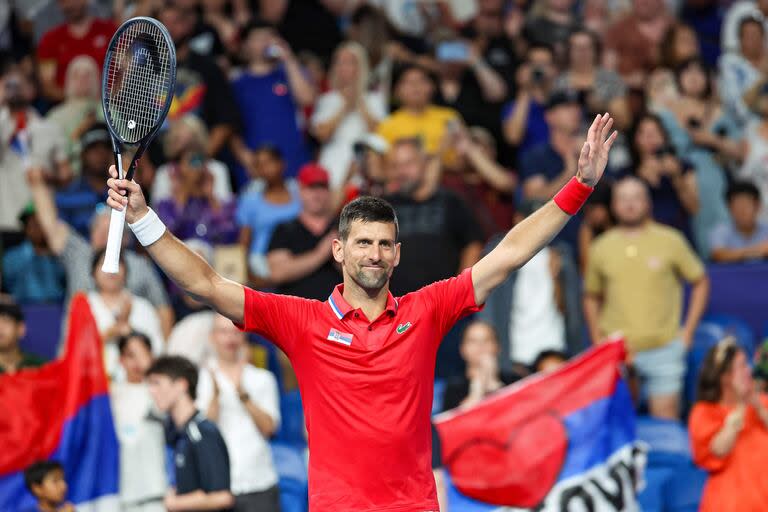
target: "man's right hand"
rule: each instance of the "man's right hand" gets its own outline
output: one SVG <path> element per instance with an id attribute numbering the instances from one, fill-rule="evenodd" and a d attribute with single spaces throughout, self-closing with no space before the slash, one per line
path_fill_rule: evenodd
<path id="1" fill-rule="evenodd" d="M 140 187 L 137 183 L 123 179 L 117 179 L 118 176 L 116 168 L 113 164 L 109 169 L 110 178 L 106 181 L 109 188 L 107 204 L 114 209 L 120 211 L 126 208 L 126 220 L 129 224 L 133 224 L 142 218 L 148 211 L 146 200 Z"/>

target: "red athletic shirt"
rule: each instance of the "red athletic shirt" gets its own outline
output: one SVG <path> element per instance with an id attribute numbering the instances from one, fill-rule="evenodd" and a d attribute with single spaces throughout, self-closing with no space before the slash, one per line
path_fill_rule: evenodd
<path id="1" fill-rule="evenodd" d="M 67 24 L 58 25 L 43 35 L 38 46 L 37 53 L 38 60 L 42 62 L 56 62 L 56 84 L 62 88 L 64 85 L 67 67 L 72 60 L 78 56 L 85 55 L 92 57 L 96 61 L 100 74 L 103 64 L 106 50 L 110 40 L 117 28 L 113 22 L 109 20 L 93 19 L 89 30 L 83 38 L 76 38 L 70 33 Z"/>
<path id="2" fill-rule="evenodd" d="M 371 322 L 362 311 L 353 309 L 342 297 L 343 285 L 337 286 L 326 302 L 262 293 L 246 288 L 244 330 L 261 334 L 275 343 L 288 355 L 296 372 L 303 403 L 309 436 L 309 500 L 311 512 L 353 512 L 372 511 L 419 512 L 439 510 L 431 467 L 431 438 L 430 421 L 436 353 L 440 342 L 458 319 L 480 309 L 475 303 L 470 269 L 456 277 L 438 282 L 396 299 L 390 293 L 385 312 Z"/>

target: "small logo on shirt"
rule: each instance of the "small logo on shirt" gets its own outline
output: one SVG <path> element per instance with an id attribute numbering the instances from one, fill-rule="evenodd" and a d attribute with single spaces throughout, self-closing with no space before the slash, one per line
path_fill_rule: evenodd
<path id="1" fill-rule="evenodd" d="M 284 96 L 288 94 L 288 88 L 286 84 L 281 82 L 273 85 L 273 93 L 278 96 Z"/>
<path id="2" fill-rule="evenodd" d="M 347 346 L 351 345 L 353 339 L 353 335 L 349 333 L 344 333 L 332 328 L 327 336 L 327 340 L 332 341 L 343 344 Z"/>
<path id="3" fill-rule="evenodd" d="M 411 322 L 407 322 L 406 324 L 399 324 L 396 329 L 396 330 L 398 334 L 402 334 L 406 331 L 412 326 Z"/>

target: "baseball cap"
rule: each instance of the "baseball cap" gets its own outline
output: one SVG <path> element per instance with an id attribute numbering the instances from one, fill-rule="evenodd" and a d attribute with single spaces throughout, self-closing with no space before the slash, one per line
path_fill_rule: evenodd
<path id="1" fill-rule="evenodd" d="M 304 186 L 310 186 L 322 184 L 327 186 L 329 181 L 328 172 L 321 166 L 315 163 L 308 163 L 300 168 L 297 178 L 299 183 Z"/>
<path id="2" fill-rule="evenodd" d="M 579 100 L 578 95 L 575 91 L 569 90 L 560 90 L 551 94 L 546 104 L 545 109 L 547 110 L 555 108 L 559 106 L 572 104 L 579 105 Z"/>
<path id="3" fill-rule="evenodd" d="M 24 318 L 23 313 L 21 309 L 15 302 L 4 300 L 0 300 L 0 317 L 5 316 L 9 317 L 13 319 L 17 322 L 23 322 Z"/>
<path id="4" fill-rule="evenodd" d="M 96 123 L 86 130 L 80 138 L 81 149 L 84 150 L 94 144 L 101 143 L 111 145 L 111 139 L 107 127 L 104 123 Z"/>

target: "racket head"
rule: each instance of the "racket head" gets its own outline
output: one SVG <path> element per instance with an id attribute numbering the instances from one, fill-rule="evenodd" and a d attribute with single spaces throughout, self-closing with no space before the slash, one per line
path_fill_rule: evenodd
<path id="1" fill-rule="evenodd" d="M 124 22 L 113 35 L 106 52 L 102 76 L 102 107 L 106 124 L 113 138 L 113 147 L 118 142 L 124 145 L 140 145 L 145 148 L 161 127 L 170 108 L 174 93 L 176 76 L 176 55 L 175 46 L 165 26 L 157 20 L 147 17 L 135 17 Z"/>

